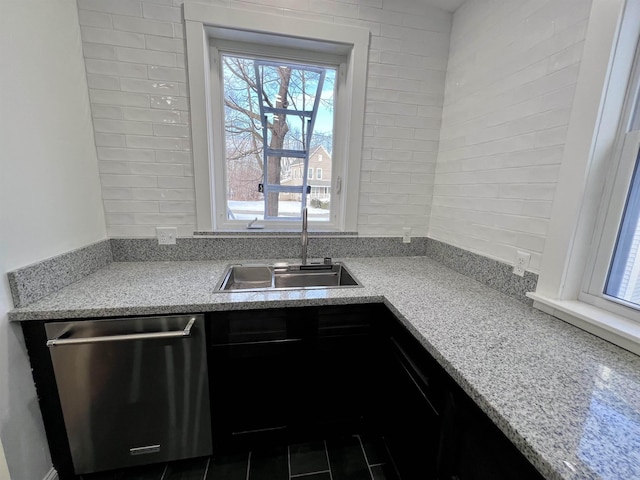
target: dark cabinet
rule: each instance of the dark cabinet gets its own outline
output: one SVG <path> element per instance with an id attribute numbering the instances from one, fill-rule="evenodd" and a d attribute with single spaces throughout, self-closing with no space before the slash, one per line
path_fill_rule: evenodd
<path id="1" fill-rule="evenodd" d="M 225 311 L 207 313 L 205 321 L 213 445 L 214 455 L 255 448 L 260 446 L 304 442 L 346 434 L 373 434 L 384 441 L 401 479 L 474 480 L 541 479 L 540 474 L 457 384 L 401 321 L 384 304 L 354 304 L 348 305 Z M 45 322 L 23 322 L 23 327 L 53 460 L 61 478 L 75 478 L 51 362 L 46 347 Z"/>
<path id="2" fill-rule="evenodd" d="M 445 392 L 437 371 L 433 366 L 425 364 L 421 358 L 415 356 L 411 344 L 395 336 L 387 337 L 388 363 L 386 368 L 389 399 L 389 409 L 382 428 L 385 440 L 402 478 L 406 480 L 436 478 L 438 456 L 440 449 L 443 417 L 442 398 Z"/>
<path id="3" fill-rule="evenodd" d="M 224 312 L 212 314 L 209 319 L 210 339 L 209 367 L 211 391 L 214 450 L 220 451 L 253 448 L 261 444 L 289 443 L 347 433 L 373 433 L 383 437 L 401 479 L 480 480 L 538 479 L 542 477 L 463 391 L 411 333 L 383 304 Z"/>
<path id="4" fill-rule="evenodd" d="M 209 315 L 209 364 L 214 445 L 223 450 L 249 448 L 261 443 L 302 440 L 315 437 L 321 438 L 329 433 L 359 431 L 366 420 L 368 399 L 374 386 L 375 370 L 373 363 L 375 339 L 373 324 L 375 319 L 372 305 L 318 308 L 313 307 L 265 310 L 218 312 Z"/>
<path id="5" fill-rule="evenodd" d="M 443 426 L 443 440 L 439 470 L 439 478 L 455 480 L 537 480 L 543 478 L 537 471 L 484 413 L 465 395 L 455 389 L 449 393 L 445 413 L 445 422 Z"/>
<path id="6" fill-rule="evenodd" d="M 388 346 L 388 384 L 394 389 L 391 412 L 385 420 L 383 429 L 386 441 L 403 480 L 422 479 L 459 480 L 538 480 L 543 478 L 523 455 L 469 397 L 404 326 L 394 317 L 388 317 L 384 333 Z"/>

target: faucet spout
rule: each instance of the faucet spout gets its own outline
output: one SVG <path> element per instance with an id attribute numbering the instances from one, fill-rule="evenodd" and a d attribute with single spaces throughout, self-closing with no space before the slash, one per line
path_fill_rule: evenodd
<path id="1" fill-rule="evenodd" d="M 307 261 L 308 233 L 307 230 L 308 225 L 307 218 L 307 207 L 303 208 L 302 221 L 301 244 L 301 253 L 302 259 L 301 260 L 302 265 L 306 265 Z"/>

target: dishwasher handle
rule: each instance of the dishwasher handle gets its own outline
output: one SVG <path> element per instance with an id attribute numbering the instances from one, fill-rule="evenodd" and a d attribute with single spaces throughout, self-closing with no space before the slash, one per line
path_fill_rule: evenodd
<path id="1" fill-rule="evenodd" d="M 136 333 L 119 335 L 101 336 L 82 338 L 68 338 L 62 339 L 59 337 L 70 331 L 70 329 L 66 329 L 57 337 L 46 342 L 47 347 L 96 343 L 111 342 L 158 339 L 179 338 L 189 337 L 194 323 L 197 317 L 191 317 L 185 328 L 181 330 L 143 333 Z"/>

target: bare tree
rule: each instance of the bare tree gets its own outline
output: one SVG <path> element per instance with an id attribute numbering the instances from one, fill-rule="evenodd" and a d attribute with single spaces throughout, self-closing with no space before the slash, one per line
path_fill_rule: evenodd
<path id="1" fill-rule="evenodd" d="M 263 121 L 267 122 L 266 126 L 269 148 L 276 150 L 287 148 L 294 149 L 306 149 L 306 118 L 298 117 L 301 122 L 300 128 L 292 128 L 288 121 L 291 114 L 280 112 L 261 120 L 256 72 L 253 59 L 228 56 L 223 56 L 224 70 L 225 96 L 224 101 L 225 113 L 226 146 L 229 177 L 229 192 L 237 199 L 256 199 L 257 183 L 253 180 L 263 177 L 265 183 L 280 184 L 282 180 L 283 166 L 281 157 L 271 156 L 267 158 L 267 171 L 263 173 Z M 259 69 L 263 97 L 266 106 L 280 109 L 305 110 L 311 96 L 308 91 L 308 73 L 301 69 L 297 69 L 284 66 L 264 67 Z M 269 210 L 265 213 L 270 216 L 278 216 L 278 193 L 270 192 L 268 199 Z M 243 175 L 244 179 L 230 179 L 232 172 Z"/>

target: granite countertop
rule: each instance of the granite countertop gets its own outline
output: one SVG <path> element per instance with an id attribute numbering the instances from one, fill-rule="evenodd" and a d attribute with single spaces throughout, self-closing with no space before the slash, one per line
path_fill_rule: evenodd
<path id="1" fill-rule="evenodd" d="M 540 471 L 547 479 L 640 479 L 640 357 L 543 313 L 447 268 L 428 257 L 377 257 L 341 259 L 365 288 L 217 293 L 213 290 L 229 261 L 114 263 L 28 306 L 10 311 L 9 317 L 12 321 L 178 313 L 194 313 L 219 310 L 356 303 L 385 302 L 448 372 Z"/>

